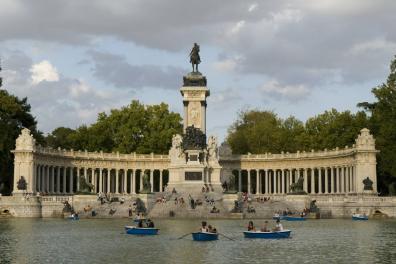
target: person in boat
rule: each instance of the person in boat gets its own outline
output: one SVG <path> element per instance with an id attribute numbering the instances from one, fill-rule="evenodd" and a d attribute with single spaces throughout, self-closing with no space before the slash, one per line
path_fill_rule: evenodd
<path id="1" fill-rule="evenodd" d="M 265 221 L 263 225 L 262 226 L 260 231 L 263 232 L 270 232 L 270 230 L 268 228 L 268 221 Z"/>
<path id="2" fill-rule="evenodd" d="M 202 221 L 201 225 L 200 232 L 208 232 L 207 222 L 206 221 Z"/>
<path id="3" fill-rule="evenodd" d="M 248 231 L 256 231 L 254 226 L 253 221 L 249 221 L 248 225 L 247 229 L 248 227 Z"/>
<path id="4" fill-rule="evenodd" d="M 283 225 L 281 224 L 279 218 L 278 220 L 277 218 L 275 227 L 273 231 L 283 231 Z"/>
<path id="5" fill-rule="evenodd" d="M 138 228 L 143 228 L 143 220 L 141 219 L 139 219 L 138 224 Z"/>
<path id="6" fill-rule="evenodd" d="M 154 222 L 150 219 L 148 219 L 146 225 L 147 223 L 147 227 L 150 228 L 154 228 Z"/>

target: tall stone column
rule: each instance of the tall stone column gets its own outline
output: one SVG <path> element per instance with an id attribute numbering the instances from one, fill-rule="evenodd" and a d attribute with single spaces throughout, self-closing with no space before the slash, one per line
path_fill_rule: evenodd
<path id="1" fill-rule="evenodd" d="M 107 172 L 107 184 L 106 189 L 107 193 L 110 193 L 111 191 L 110 184 L 111 186 L 111 170 L 113 169 L 108 169 Z"/>
<path id="2" fill-rule="evenodd" d="M 280 193 L 284 194 L 285 192 L 285 170 L 283 169 L 282 168 L 281 173 L 280 177 L 281 175 L 280 184 L 281 184 Z"/>
<path id="3" fill-rule="evenodd" d="M 119 194 L 119 170 L 117 167 L 116 171 L 116 175 L 115 179 L 116 181 L 115 186 L 116 188 L 115 193 L 118 194 Z"/>
<path id="4" fill-rule="evenodd" d="M 123 170 L 123 183 L 124 181 L 123 188 L 123 193 L 126 194 L 127 194 L 128 187 L 127 184 L 128 184 L 127 179 L 128 170 L 125 167 Z"/>
<path id="5" fill-rule="evenodd" d="M 307 194 L 308 192 L 308 182 L 307 169 L 305 168 L 303 168 L 303 172 L 304 182 L 303 181 L 304 185 L 304 190 Z"/>
<path id="6" fill-rule="evenodd" d="M 160 187 L 159 191 L 162 192 L 163 192 L 163 172 L 161 168 L 159 172 L 160 172 L 159 178 L 160 176 L 160 186 L 158 187 Z"/>
<path id="7" fill-rule="evenodd" d="M 259 170 L 256 170 L 256 194 L 260 194 L 260 186 L 261 188 L 260 181 L 260 177 Z"/>
<path id="8" fill-rule="evenodd" d="M 103 169 L 101 168 L 99 168 L 99 188 L 98 192 L 101 193 L 99 192 L 103 192 Z"/>
<path id="9" fill-rule="evenodd" d="M 49 177 L 50 179 L 49 172 L 49 168 L 48 164 L 45 168 L 45 190 L 48 194 L 50 190 Z"/>
<path id="10" fill-rule="evenodd" d="M 322 168 L 319 168 L 318 171 L 318 193 L 321 194 L 322 194 Z"/>
<path id="11" fill-rule="evenodd" d="M 334 194 L 335 190 L 335 184 L 334 177 L 335 179 L 334 174 L 334 167 L 331 167 L 330 175 L 331 181 L 330 180 L 331 188 L 331 193 Z"/>
<path id="12" fill-rule="evenodd" d="M 341 166 L 341 171 L 340 176 L 341 188 L 340 186 L 341 192 L 341 193 L 345 193 L 345 175 L 344 171 L 345 167 L 343 166 Z"/>
<path id="13" fill-rule="evenodd" d="M 247 183 L 247 193 L 250 194 L 251 192 L 251 173 L 249 168 L 247 171 L 248 173 L 247 178 L 248 176 Z"/>
<path id="14" fill-rule="evenodd" d="M 311 168 L 311 188 L 310 193 L 313 194 L 315 193 L 315 168 Z"/>
<path id="15" fill-rule="evenodd" d="M 40 192 L 41 192 L 41 165 L 38 165 L 37 172 L 37 191 Z"/>
<path id="16" fill-rule="evenodd" d="M 238 192 L 242 192 L 242 180 L 241 175 L 241 173 L 242 175 L 241 170 L 237 170 L 238 172 Z"/>
<path id="17" fill-rule="evenodd" d="M 349 166 L 346 166 L 345 169 L 345 192 L 348 193 L 350 192 L 349 187 L 350 187 L 350 183 L 349 181 L 350 179 Z"/>
<path id="18" fill-rule="evenodd" d="M 269 193 L 268 178 L 268 174 L 269 170 L 267 169 L 264 170 L 265 174 L 264 176 L 265 178 L 265 194 L 268 194 Z"/>
<path id="19" fill-rule="evenodd" d="M 274 174 L 274 170 L 270 170 L 268 172 L 268 176 L 269 176 L 268 180 L 269 194 L 272 194 L 273 192 L 273 182 Z M 271 171 L 271 173 L 269 172 Z"/>
<path id="20" fill-rule="evenodd" d="M 77 193 L 80 189 L 80 183 L 79 185 L 80 179 L 80 167 L 77 167 L 77 173 L 76 178 L 77 176 L 76 187 L 76 188 Z"/>
<path id="21" fill-rule="evenodd" d="M 329 168 L 325 167 L 325 194 L 328 194 L 328 169 Z"/>
<path id="22" fill-rule="evenodd" d="M 134 194 L 136 193 L 136 169 L 133 169 L 132 174 L 132 179 L 131 184 L 132 182 L 132 188 L 131 193 Z"/>
<path id="23" fill-rule="evenodd" d="M 70 174 L 69 183 L 70 187 L 69 192 L 71 194 L 73 194 L 73 181 L 74 173 L 74 169 L 72 166 L 70 169 Z"/>
<path id="24" fill-rule="evenodd" d="M 87 170 L 88 170 L 85 166 L 84 169 L 84 177 L 86 182 L 89 182 L 88 177 L 88 175 Z"/>
<path id="25" fill-rule="evenodd" d="M 151 190 L 150 190 L 152 194 L 154 191 L 154 170 L 152 169 L 150 169 L 150 186 Z"/>

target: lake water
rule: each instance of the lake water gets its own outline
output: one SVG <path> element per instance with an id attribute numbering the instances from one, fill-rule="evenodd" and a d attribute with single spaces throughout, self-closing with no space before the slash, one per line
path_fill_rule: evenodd
<path id="1" fill-rule="evenodd" d="M 191 236 L 181 239 L 176 239 L 184 234 L 197 230 L 200 224 L 198 220 L 159 220 L 154 223 L 160 228 L 160 235 L 149 237 L 139 237 L 125 234 L 123 228 L 131 220 L 123 219 L 84 219 L 77 221 L 73 221 L 58 219 L 0 219 L 0 263 L 159 263 L 163 264 L 170 263 L 270 263 L 275 261 L 281 263 L 396 263 L 396 220 L 389 220 L 360 222 L 349 220 L 310 220 L 303 222 L 283 222 L 285 228 L 292 230 L 292 239 L 260 240 L 244 239 L 242 232 L 247 224 L 247 220 L 214 220 L 208 222 L 215 225 L 220 232 L 236 240 L 232 242 L 221 236 L 219 241 L 207 242 L 193 242 Z M 263 221 L 256 220 L 254 224 L 259 225 Z"/>

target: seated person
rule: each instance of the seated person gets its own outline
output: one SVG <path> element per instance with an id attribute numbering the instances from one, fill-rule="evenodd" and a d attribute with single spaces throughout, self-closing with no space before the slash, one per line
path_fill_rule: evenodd
<path id="1" fill-rule="evenodd" d="M 254 226 L 253 221 L 249 221 L 248 225 L 247 229 L 248 227 L 248 231 L 255 231 L 255 227 Z"/>
<path id="2" fill-rule="evenodd" d="M 147 227 L 150 228 L 154 228 L 154 222 L 150 219 L 148 219 L 146 223 Z"/>
<path id="3" fill-rule="evenodd" d="M 138 227 L 141 228 L 143 228 L 143 220 L 139 219 L 138 223 Z"/>
<path id="4" fill-rule="evenodd" d="M 283 225 L 281 224 L 279 218 L 277 221 L 276 219 L 276 224 L 274 230 L 272 231 L 283 231 Z"/>
<path id="5" fill-rule="evenodd" d="M 206 221 L 202 221 L 201 225 L 200 232 L 208 232 L 207 222 Z"/>
<path id="6" fill-rule="evenodd" d="M 270 232 L 270 230 L 268 228 L 268 221 L 265 221 L 263 225 L 262 226 L 260 231 L 263 232 Z"/>

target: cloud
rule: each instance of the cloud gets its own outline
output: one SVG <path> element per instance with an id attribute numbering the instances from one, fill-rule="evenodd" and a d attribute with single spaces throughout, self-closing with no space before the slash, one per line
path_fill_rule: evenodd
<path id="1" fill-rule="evenodd" d="M 181 85 L 181 78 L 188 70 L 182 68 L 171 66 L 166 66 L 166 67 L 155 65 L 132 65 L 127 62 L 125 56 L 91 50 L 88 53 L 92 59 L 93 65 L 92 69 L 94 76 L 108 84 L 113 85 L 118 88 L 128 88 L 138 90 L 146 87 L 168 89 L 173 89 L 171 90 L 179 89 Z"/>
<path id="2" fill-rule="evenodd" d="M 59 75 L 57 70 L 49 61 L 45 60 L 41 62 L 36 64 L 33 64 L 30 70 L 30 72 L 33 74 L 31 75 L 32 83 L 35 85 L 43 81 L 53 82 L 55 81 L 59 81 Z"/>
<path id="3" fill-rule="evenodd" d="M 130 95 L 127 91 L 113 90 L 103 90 L 93 87 L 87 82 L 82 79 L 66 77 L 59 73 L 52 65 L 50 61 L 43 61 L 39 63 L 34 63 L 31 58 L 21 51 L 12 51 L 5 56 L 2 62 L 3 70 L 2 74 L 4 78 L 2 88 L 20 97 L 27 97 L 32 110 L 33 115 L 37 117 L 39 128 L 45 132 L 49 132 L 59 126 L 64 126 L 77 127 L 83 123 L 88 124 L 95 120 L 99 112 L 107 111 L 112 108 L 121 106 L 129 102 Z"/>
<path id="4" fill-rule="evenodd" d="M 278 100 L 297 101 L 301 100 L 309 95 L 310 91 L 308 88 L 303 85 L 281 85 L 278 81 L 274 80 L 272 80 L 259 87 L 259 91 L 266 97 L 270 97 L 275 99 Z"/>

